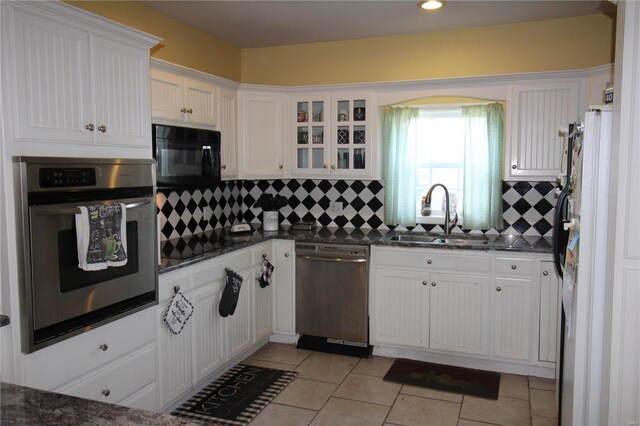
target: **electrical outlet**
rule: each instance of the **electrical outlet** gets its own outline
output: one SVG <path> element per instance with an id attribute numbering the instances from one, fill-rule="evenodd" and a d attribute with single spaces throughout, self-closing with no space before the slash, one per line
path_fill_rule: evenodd
<path id="1" fill-rule="evenodd" d="M 331 216 L 339 216 L 343 214 L 343 203 L 341 202 L 330 202 L 328 214 Z"/>

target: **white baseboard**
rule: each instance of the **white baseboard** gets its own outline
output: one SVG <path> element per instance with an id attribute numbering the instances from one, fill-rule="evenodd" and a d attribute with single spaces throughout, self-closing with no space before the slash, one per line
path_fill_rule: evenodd
<path id="1" fill-rule="evenodd" d="M 276 343 L 291 344 L 297 344 L 299 336 L 298 334 L 291 335 L 289 334 L 283 334 L 275 333 L 270 336 L 269 341 Z"/>

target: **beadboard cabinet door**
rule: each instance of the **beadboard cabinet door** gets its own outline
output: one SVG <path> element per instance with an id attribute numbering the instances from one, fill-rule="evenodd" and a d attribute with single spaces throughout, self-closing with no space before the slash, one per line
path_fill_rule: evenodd
<path id="1" fill-rule="evenodd" d="M 489 300 L 488 291 L 492 279 L 487 276 L 474 276 L 434 273 L 430 277 L 430 329 L 429 336 L 430 348 L 451 351 L 473 354 L 489 354 L 489 329 L 491 325 L 489 315 Z"/>
<path id="2" fill-rule="evenodd" d="M 213 85 L 195 80 L 185 79 L 184 87 L 185 99 L 185 105 L 188 111 L 188 121 L 192 123 L 208 125 L 215 125 L 217 121 L 217 88 Z"/>
<path id="3" fill-rule="evenodd" d="M 568 124 L 579 119 L 581 80 L 556 80 L 547 82 L 525 82 L 508 85 L 507 103 L 505 161 L 505 180 L 523 180 L 554 181 L 561 172 L 561 164 L 563 145 L 563 137 L 558 133 L 561 128 L 566 128 Z"/>
<path id="4" fill-rule="evenodd" d="M 219 88 L 220 97 L 219 120 L 219 129 L 221 133 L 221 174 L 222 178 L 233 178 L 238 176 L 238 152 L 237 109 L 237 90 L 228 88 Z"/>
<path id="5" fill-rule="evenodd" d="M 172 333 L 163 321 L 168 307 L 168 303 L 157 307 L 158 339 L 158 367 L 159 401 L 161 410 L 183 395 L 191 389 L 193 383 L 192 376 L 191 336 L 194 325 L 191 320 L 187 323 L 181 333 L 177 334 Z M 193 302 L 192 296 L 188 293 L 186 297 Z"/>
<path id="6" fill-rule="evenodd" d="M 151 127 L 149 111 L 149 74 L 148 51 L 141 49 L 123 45 L 110 40 L 94 37 L 93 51 L 96 116 L 95 129 L 98 143 L 111 145 L 142 146 L 149 145 L 151 138 Z"/>
<path id="7" fill-rule="evenodd" d="M 253 327 L 253 302 L 252 273 L 250 268 L 239 273 L 243 281 L 234 314 L 222 319 L 222 324 L 226 330 L 227 340 L 227 359 L 231 359 L 249 348 L 253 343 L 253 337 L 252 333 Z"/>
<path id="8" fill-rule="evenodd" d="M 295 330 L 295 244 L 290 241 L 275 241 L 273 247 L 275 266 L 273 278 L 273 328 L 273 332 L 282 335 L 283 339 L 290 338 L 296 335 Z"/>
<path id="9" fill-rule="evenodd" d="M 375 283 L 371 288 L 372 306 L 371 311 L 376 313 L 371 319 L 372 323 L 371 339 L 373 344 L 388 344 L 414 347 L 427 348 L 429 344 L 429 292 L 428 279 L 429 273 L 425 272 L 379 268 L 375 272 Z"/>
<path id="10" fill-rule="evenodd" d="M 252 276 L 248 284 L 254 288 L 254 307 L 253 311 L 255 314 L 254 320 L 255 328 L 254 343 L 271 335 L 273 327 L 272 314 L 272 304 L 273 284 L 266 287 L 260 287 L 258 280 L 261 274 L 261 265 L 252 267 Z"/>
<path id="11" fill-rule="evenodd" d="M 266 93 L 245 93 L 240 94 L 241 113 L 240 120 L 240 137 L 242 149 L 243 175 L 244 179 L 256 179 L 283 178 L 285 171 L 283 149 L 284 140 L 283 127 L 283 114 L 284 102 L 283 95 Z"/>
<path id="12" fill-rule="evenodd" d="M 530 359 L 530 343 L 535 340 L 532 335 L 532 326 L 535 326 L 533 315 L 536 309 L 532 309 L 536 302 L 531 295 L 535 285 L 531 279 L 513 278 L 495 278 L 492 292 L 492 309 L 494 317 L 492 330 L 494 355 L 498 357 L 526 361 Z"/>
<path id="13" fill-rule="evenodd" d="M 16 10 L 14 14 L 15 59 L 16 99 L 15 124 L 14 135 L 16 140 L 47 140 L 90 143 L 94 135 L 84 127 L 93 123 L 90 65 L 90 36 L 88 32 L 59 22 Z M 13 108 L 6 104 L 4 108 Z"/>
<path id="14" fill-rule="evenodd" d="M 191 297 L 194 308 L 192 332 L 192 343 L 193 383 L 196 384 L 216 371 L 226 360 L 224 343 L 226 335 L 222 318 L 219 313 L 219 305 L 225 285 L 224 278 L 193 292 Z"/>

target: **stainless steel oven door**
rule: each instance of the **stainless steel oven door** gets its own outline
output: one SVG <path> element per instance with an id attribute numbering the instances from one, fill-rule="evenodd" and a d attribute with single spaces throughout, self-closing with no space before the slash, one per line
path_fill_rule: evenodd
<path id="1" fill-rule="evenodd" d="M 30 225 L 31 289 L 33 330 L 37 331 L 99 310 L 138 296 L 155 291 L 157 275 L 155 260 L 155 234 L 156 208 L 152 197 L 90 202 L 85 204 L 115 203 L 126 203 L 127 239 L 127 265 L 118 267 L 112 267 L 99 271 L 84 271 L 78 267 L 77 248 L 75 226 L 75 214 L 79 212 L 78 203 L 35 205 L 29 207 Z"/>

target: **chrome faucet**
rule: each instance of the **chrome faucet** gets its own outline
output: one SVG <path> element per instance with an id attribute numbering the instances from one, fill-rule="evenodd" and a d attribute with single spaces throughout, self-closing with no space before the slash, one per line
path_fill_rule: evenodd
<path id="1" fill-rule="evenodd" d="M 443 187 L 445 194 L 445 201 L 446 207 L 445 214 L 444 231 L 445 235 L 448 235 L 456 224 L 458 220 L 458 214 L 454 207 L 455 217 L 451 221 L 450 214 L 450 203 L 449 192 L 447 188 L 442 184 L 437 183 L 431 186 L 424 198 L 424 200 L 421 211 L 422 216 L 431 216 L 431 199 L 433 190 L 438 186 Z"/>

